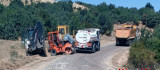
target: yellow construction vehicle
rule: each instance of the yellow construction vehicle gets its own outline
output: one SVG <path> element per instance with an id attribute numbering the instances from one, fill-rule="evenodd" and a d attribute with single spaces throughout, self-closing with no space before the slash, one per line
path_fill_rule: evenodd
<path id="1" fill-rule="evenodd" d="M 116 39 L 116 45 L 130 45 L 134 38 L 135 39 L 136 38 L 137 30 L 137 26 L 135 25 L 123 25 L 123 28 L 117 29 L 116 30 L 116 35 L 115 33 Z"/>
<path id="2" fill-rule="evenodd" d="M 48 32 L 48 41 L 49 47 L 48 45 L 48 50 L 51 54 L 53 56 L 57 54 L 58 53 L 64 53 L 68 54 L 75 53 L 75 51 L 74 46 L 75 48 L 74 44 L 75 42 L 72 36 L 70 35 L 69 26 L 65 25 L 59 25 L 58 27 L 57 25 L 57 30 L 59 31 L 56 31 Z"/>
<path id="3" fill-rule="evenodd" d="M 59 32 L 61 33 L 62 39 L 67 33 L 70 34 L 69 26 L 67 25 L 58 25 L 58 27 L 57 27 Z M 74 29 L 73 31 L 73 33 L 72 37 L 74 37 L 75 33 Z"/>

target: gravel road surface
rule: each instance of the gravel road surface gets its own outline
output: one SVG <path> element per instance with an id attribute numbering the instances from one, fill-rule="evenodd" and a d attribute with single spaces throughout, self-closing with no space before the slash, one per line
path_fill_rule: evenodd
<path id="1" fill-rule="evenodd" d="M 127 50 L 128 50 L 129 47 L 123 46 L 115 46 L 115 43 L 110 43 L 112 44 L 108 44 L 101 47 L 101 50 L 95 53 L 86 52 L 82 52 L 71 55 L 59 55 L 47 58 L 46 60 L 46 58 L 43 60 L 36 61 L 28 64 L 16 70 L 116 70 L 116 67 L 113 65 L 112 60 L 113 56 L 115 56 L 115 53 L 122 50 L 122 51 Z"/>

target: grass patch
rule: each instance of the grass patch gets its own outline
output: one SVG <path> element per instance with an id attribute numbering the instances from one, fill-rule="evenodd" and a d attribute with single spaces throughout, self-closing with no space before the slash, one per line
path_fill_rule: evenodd
<path id="1" fill-rule="evenodd" d="M 18 57 L 19 59 L 19 53 L 18 55 L 17 51 L 13 50 L 10 52 L 11 61 L 13 61 L 17 60 Z"/>
<path id="2" fill-rule="evenodd" d="M 10 59 L 11 61 L 15 61 L 19 59 L 22 59 L 23 57 L 23 56 L 18 54 L 18 52 L 14 49 L 17 49 L 13 46 L 10 46 L 11 49 L 10 54 Z"/>

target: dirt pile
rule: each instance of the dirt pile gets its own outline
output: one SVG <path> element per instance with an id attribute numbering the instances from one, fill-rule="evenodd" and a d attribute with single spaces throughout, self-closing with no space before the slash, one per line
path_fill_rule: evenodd
<path id="1" fill-rule="evenodd" d="M 29 58 L 24 58 L 13 61 L 3 62 L 1 62 L 0 66 L 0 70 L 15 70 L 20 67 L 25 65 L 26 64 L 31 62 L 35 60 L 37 60 L 31 57 L 27 57 Z"/>

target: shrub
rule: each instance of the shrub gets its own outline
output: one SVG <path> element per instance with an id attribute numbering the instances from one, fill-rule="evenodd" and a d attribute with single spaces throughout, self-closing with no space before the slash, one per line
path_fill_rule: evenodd
<path id="1" fill-rule="evenodd" d="M 10 52 L 11 61 L 15 61 L 18 57 L 19 59 L 19 53 L 18 55 L 17 51 L 13 50 Z"/>
<path id="2" fill-rule="evenodd" d="M 129 56 L 130 54 L 129 61 L 128 63 L 132 65 L 133 67 L 140 68 L 144 68 L 148 67 L 152 69 L 154 69 L 154 66 L 153 66 L 155 63 L 155 58 L 154 60 L 155 54 L 155 53 L 147 49 L 143 41 L 139 42 L 136 42 L 131 45 L 132 47 L 130 48 L 130 52 Z"/>
<path id="3" fill-rule="evenodd" d="M 149 30 L 143 29 L 141 30 L 141 34 L 140 39 L 136 40 L 131 46 L 130 53 L 129 61 L 128 63 L 132 65 L 130 66 L 137 67 L 141 67 L 139 68 L 143 67 L 144 68 L 149 67 L 153 69 L 155 69 L 154 66 L 154 65 L 158 63 L 159 66 L 160 60 L 160 47 L 159 49 L 160 43 L 160 35 L 159 30 L 160 32 L 160 27 L 158 26 L 157 25 L 154 29 L 154 32 L 153 33 L 148 31 Z"/>

